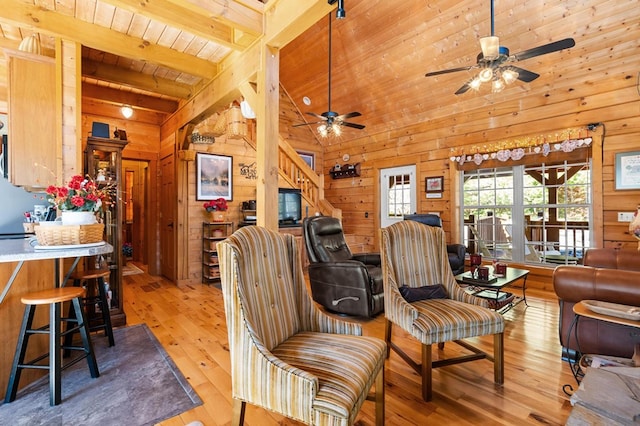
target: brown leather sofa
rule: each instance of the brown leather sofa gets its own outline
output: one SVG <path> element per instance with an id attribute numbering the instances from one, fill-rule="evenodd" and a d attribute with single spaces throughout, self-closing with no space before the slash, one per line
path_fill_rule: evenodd
<path id="1" fill-rule="evenodd" d="M 579 321 L 577 340 L 572 326 L 575 316 L 572 311 L 574 304 L 582 300 L 596 300 L 635 306 L 640 306 L 640 252 L 628 250 L 600 249 L 588 249 L 583 260 L 584 266 L 560 266 L 555 269 L 553 276 L 554 290 L 559 299 L 560 309 L 559 326 L 560 340 L 563 350 L 563 358 L 577 359 L 580 353 L 607 355 L 629 358 L 633 355 L 634 345 L 640 342 L 640 329 L 581 317 Z"/>

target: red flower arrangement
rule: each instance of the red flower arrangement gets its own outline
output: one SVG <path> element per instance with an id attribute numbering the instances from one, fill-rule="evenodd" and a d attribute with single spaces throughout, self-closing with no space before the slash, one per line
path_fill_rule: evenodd
<path id="1" fill-rule="evenodd" d="M 108 198 L 109 194 L 109 190 L 108 186 L 101 188 L 92 180 L 88 177 L 84 177 L 80 175 L 74 175 L 66 186 L 58 187 L 51 185 L 46 189 L 47 198 L 49 203 L 53 204 L 61 211 L 80 211 L 95 212 L 99 210 L 102 204 L 102 200 Z"/>
<path id="2" fill-rule="evenodd" d="M 228 205 L 226 199 L 222 198 L 217 198 L 219 199 L 211 200 L 209 201 L 204 203 L 203 206 L 206 210 L 207 212 L 216 211 L 225 211 L 228 209 Z"/>

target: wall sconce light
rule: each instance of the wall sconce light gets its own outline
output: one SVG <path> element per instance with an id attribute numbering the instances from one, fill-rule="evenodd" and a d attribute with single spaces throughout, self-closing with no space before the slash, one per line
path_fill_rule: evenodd
<path id="1" fill-rule="evenodd" d="M 37 34 L 32 34 L 21 41 L 19 45 L 18 50 L 35 54 L 41 55 L 42 51 L 40 39 L 37 36 Z"/>
<path id="2" fill-rule="evenodd" d="M 240 105 L 242 114 L 245 118 L 250 119 L 255 119 L 256 117 L 255 113 L 252 109 L 248 102 L 246 100 L 242 100 Z"/>
<path id="3" fill-rule="evenodd" d="M 127 119 L 131 118 L 133 114 L 133 110 L 131 106 L 127 105 L 123 105 L 120 110 L 121 110 L 122 115 Z"/>

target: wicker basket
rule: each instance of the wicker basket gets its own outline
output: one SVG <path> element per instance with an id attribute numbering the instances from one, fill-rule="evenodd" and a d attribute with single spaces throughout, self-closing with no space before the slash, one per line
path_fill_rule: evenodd
<path id="1" fill-rule="evenodd" d="M 49 226 L 36 226 L 35 231 L 36 237 L 39 245 L 45 246 L 66 245 L 86 244 L 99 242 L 103 240 L 103 236 L 104 224 L 92 224 L 88 225 L 71 225 Z"/>

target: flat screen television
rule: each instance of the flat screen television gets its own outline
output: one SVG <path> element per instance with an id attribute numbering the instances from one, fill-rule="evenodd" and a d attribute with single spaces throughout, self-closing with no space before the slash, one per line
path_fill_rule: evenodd
<path id="1" fill-rule="evenodd" d="M 302 219 L 301 192 L 299 189 L 279 188 L 278 195 L 278 220 L 279 226 L 298 226 Z"/>

